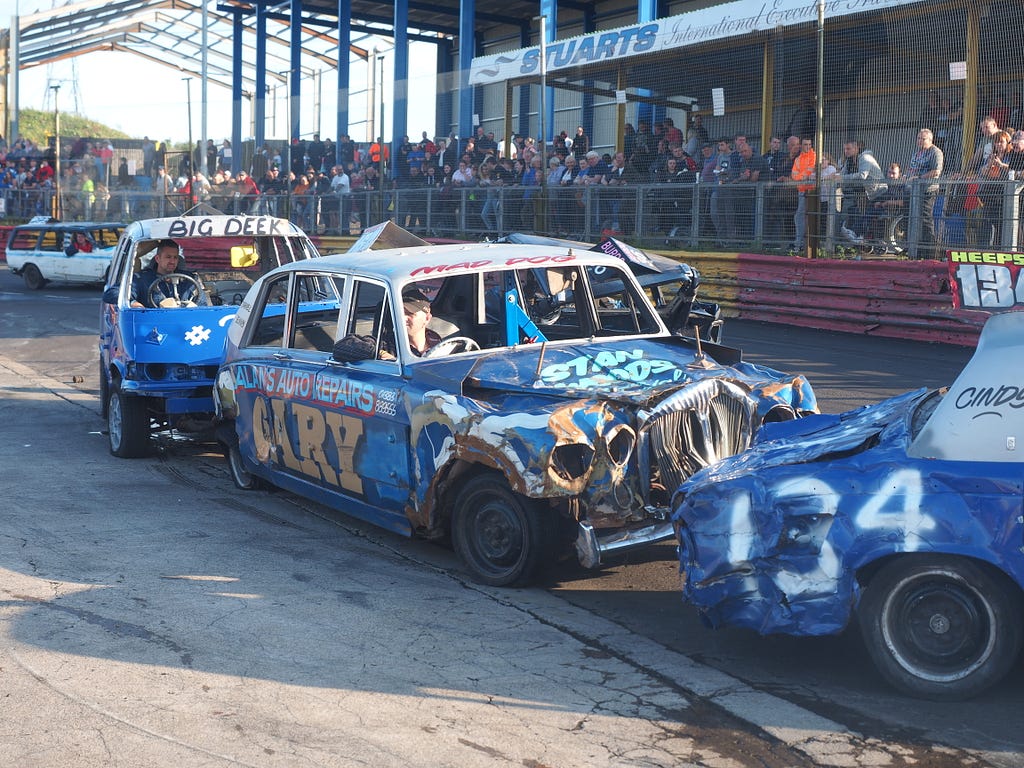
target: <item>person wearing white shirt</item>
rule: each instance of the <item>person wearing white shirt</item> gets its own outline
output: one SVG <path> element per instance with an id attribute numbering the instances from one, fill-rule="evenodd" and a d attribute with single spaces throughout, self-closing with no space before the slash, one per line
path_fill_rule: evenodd
<path id="1" fill-rule="evenodd" d="M 350 234 L 351 198 L 351 181 L 343 166 L 339 164 L 332 167 L 333 174 L 330 185 L 331 192 L 338 200 L 336 208 L 338 218 L 338 222 L 333 228 L 338 230 L 340 235 L 346 236 Z"/>
<path id="2" fill-rule="evenodd" d="M 464 160 L 460 160 L 458 169 L 452 175 L 453 182 L 457 185 L 462 186 L 474 186 L 476 182 L 474 175 L 473 168 Z"/>

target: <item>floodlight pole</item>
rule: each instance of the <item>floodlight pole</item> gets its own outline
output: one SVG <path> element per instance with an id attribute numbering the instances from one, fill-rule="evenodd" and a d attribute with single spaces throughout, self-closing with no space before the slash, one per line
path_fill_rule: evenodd
<path id="1" fill-rule="evenodd" d="M 541 159 L 541 166 L 538 181 L 540 188 L 535 209 L 535 229 L 539 232 L 546 232 L 546 214 L 547 210 L 546 191 L 547 160 L 546 155 L 546 132 L 545 119 L 547 95 L 546 77 L 547 65 L 546 16 L 542 14 L 534 18 L 539 20 L 540 52 L 540 100 L 539 123 L 539 155 Z"/>
<path id="2" fill-rule="evenodd" d="M 286 119 L 287 121 L 285 151 L 283 161 L 285 165 L 283 172 L 286 193 L 290 198 L 292 185 L 289 181 L 288 175 L 291 171 L 292 163 L 292 138 L 291 134 L 292 118 L 292 105 L 291 86 L 292 70 L 287 70 L 282 73 L 285 77 L 286 99 Z"/>
<path id="3" fill-rule="evenodd" d="M 192 109 L 191 90 L 190 85 L 192 77 L 185 77 L 181 79 L 186 82 L 187 94 L 188 143 L 189 173 L 190 179 L 195 176 L 196 171 L 195 166 L 196 166 L 195 149 L 193 145 L 192 122 Z"/>
<path id="4" fill-rule="evenodd" d="M 380 66 L 380 121 L 378 142 L 379 160 L 378 187 L 381 207 L 380 218 L 381 223 L 385 220 L 387 211 L 385 201 L 385 183 L 386 179 L 385 150 L 386 145 L 384 141 L 385 117 L 384 64 L 385 56 L 382 54 L 377 56 Z"/>
<path id="5" fill-rule="evenodd" d="M 367 102 L 367 128 L 366 137 L 368 142 L 372 143 L 377 136 L 376 123 L 377 84 L 376 67 L 376 61 L 379 54 L 379 49 L 375 46 L 372 51 L 372 60 L 368 62 L 368 69 L 369 91 Z"/>
<path id="6" fill-rule="evenodd" d="M 546 15 L 538 16 L 539 22 L 540 46 L 540 88 L 539 139 L 539 151 L 542 161 L 542 171 L 546 166 L 545 144 L 546 140 L 545 121 L 547 95 L 546 76 L 547 65 L 546 48 Z"/>
<path id="7" fill-rule="evenodd" d="M 55 125 L 54 178 L 54 187 L 55 191 L 52 211 L 53 219 L 62 220 L 61 183 L 61 174 L 60 127 L 60 116 L 58 102 L 60 84 L 56 84 L 50 86 L 54 93 Z"/>

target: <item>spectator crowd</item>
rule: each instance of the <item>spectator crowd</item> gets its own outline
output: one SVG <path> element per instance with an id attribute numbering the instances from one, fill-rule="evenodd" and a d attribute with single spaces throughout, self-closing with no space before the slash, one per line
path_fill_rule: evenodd
<path id="1" fill-rule="evenodd" d="M 481 126 L 470 138 L 402 138 L 393 149 L 379 140 L 359 146 L 344 134 L 337 144 L 316 134 L 281 147 L 260 146 L 235 175 L 232 143 L 197 142 L 192 152 L 170 153 L 167 142 L 142 141 L 142 161 L 132 174 L 123 155 L 115 168 L 112 142 L 78 139 L 60 162 L 65 218 L 138 218 L 150 214 L 155 201 L 178 212 L 203 202 L 221 210 L 287 216 L 308 231 L 345 235 L 384 218 L 434 234 L 476 231 L 495 236 L 516 229 L 582 237 L 595 232 L 686 239 L 693 231 L 724 246 L 759 243 L 767 249 L 802 251 L 809 229 L 828 221 L 830 237 L 857 246 L 888 242 L 885 229 L 909 213 L 913 199 L 921 212 L 917 254 L 934 256 L 941 240 L 935 222 L 956 220 L 960 230 L 944 234 L 984 248 L 1001 244 L 1008 194 L 1020 191 L 1012 182 L 1024 179 L 1024 120 L 1020 96 L 999 96 L 980 123 L 977 147 L 965 163 L 961 160 L 962 119 L 947 99 L 933 91 L 919 117 L 915 145 L 884 163 L 855 136 L 818 158 L 814 147 L 815 117 L 810 101 L 800 105 L 785 131 L 758 149 L 744 133 L 713 139 L 697 113 L 679 128 L 672 118 L 624 125 L 622 146 L 607 152 L 597 152 L 583 127 L 561 132 L 542 148 L 531 137 L 511 136 L 509 150 Z M 21 137 L 10 147 L 0 147 L 0 195 L 9 201 L 8 216 L 49 213 L 55 180 L 53 157 Z"/>

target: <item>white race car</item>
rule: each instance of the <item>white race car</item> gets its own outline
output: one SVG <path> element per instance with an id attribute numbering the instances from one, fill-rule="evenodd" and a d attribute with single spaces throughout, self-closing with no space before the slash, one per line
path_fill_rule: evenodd
<path id="1" fill-rule="evenodd" d="M 103 283 L 112 260 L 116 244 L 126 225 L 115 222 L 58 222 L 43 216 L 13 228 L 8 238 L 6 249 L 6 260 L 11 271 L 22 276 L 28 289 L 39 290 L 50 282 L 73 283 Z"/>

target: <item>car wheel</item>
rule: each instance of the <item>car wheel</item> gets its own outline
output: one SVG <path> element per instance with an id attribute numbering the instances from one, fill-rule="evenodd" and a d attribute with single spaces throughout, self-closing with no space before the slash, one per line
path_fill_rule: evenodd
<path id="1" fill-rule="evenodd" d="M 33 264 L 27 264 L 23 269 L 22 274 L 26 287 L 31 290 L 41 290 L 46 284 L 46 282 L 37 266 Z"/>
<path id="2" fill-rule="evenodd" d="M 897 688 L 910 695 L 935 700 L 960 700 L 975 696 L 1002 678 L 1015 662 L 1022 644 L 1022 622 L 1020 600 L 1008 579 L 982 565 L 963 558 L 947 556 L 914 556 L 904 555 L 884 566 L 868 584 L 858 611 L 862 633 L 872 660 L 886 679 Z"/>
<path id="3" fill-rule="evenodd" d="M 455 551 L 470 569 L 478 581 L 493 586 L 510 586 L 524 584 L 532 578 L 543 563 L 549 540 L 547 519 L 537 508 L 534 502 L 513 492 L 502 477 L 493 472 L 474 476 L 462 489 L 457 496 L 452 522 L 452 535 Z"/>
<path id="4" fill-rule="evenodd" d="M 252 474 L 245 467 L 237 443 L 228 445 L 224 444 L 223 448 L 232 480 L 237 488 L 248 491 L 263 489 L 264 484 L 260 478 Z"/>
<path id="5" fill-rule="evenodd" d="M 110 391 L 108 396 L 107 417 L 108 436 L 110 452 L 115 456 L 123 458 L 138 458 L 146 455 L 149 447 L 150 430 L 148 413 L 144 399 L 140 397 L 127 396 L 117 388 Z"/>
<path id="6" fill-rule="evenodd" d="M 107 419 L 109 411 L 109 384 L 107 378 L 107 373 L 102 358 L 99 362 L 99 395 L 101 407 L 101 418 Z"/>

